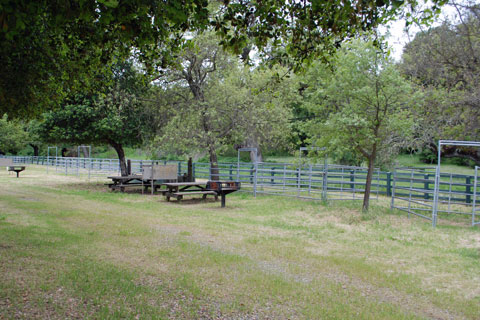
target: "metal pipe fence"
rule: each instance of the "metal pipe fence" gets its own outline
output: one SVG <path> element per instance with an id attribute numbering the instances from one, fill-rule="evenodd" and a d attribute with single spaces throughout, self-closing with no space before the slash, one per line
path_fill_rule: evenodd
<path id="1" fill-rule="evenodd" d="M 305 165 L 286 163 L 218 163 L 218 170 L 213 169 L 209 163 L 195 162 L 193 166 L 193 176 L 197 179 L 239 180 L 242 184 L 242 191 L 261 194 L 276 195 L 318 200 L 352 200 L 363 199 L 368 168 L 328 164 Z M 372 188 L 372 196 L 376 198 L 380 195 L 392 196 L 392 207 L 431 219 L 430 212 L 435 201 L 435 168 L 398 168 L 393 172 L 386 172 L 376 169 L 373 175 Z M 480 190 L 476 181 L 477 176 L 441 173 L 438 191 L 438 213 L 447 213 L 472 214 L 472 210 L 477 207 L 476 216 L 480 215 Z M 107 175 L 120 175 L 119 159 L 31 156 L 13 156 L 14 163 L 45 165 L 52 171 L 69 175 L 89 175 L 103 178 Z M 187 161 L 145 160 L 130 159 L 131 173 L 141 173 L 144 165 L 159 164 L 177 164 L 179 175 L 187 174 Z M 469 207 L 470 213 L 465 210 L 462 205 Z"/>

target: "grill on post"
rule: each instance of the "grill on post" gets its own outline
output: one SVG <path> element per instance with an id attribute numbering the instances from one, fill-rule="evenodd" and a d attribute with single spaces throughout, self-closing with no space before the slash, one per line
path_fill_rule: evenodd
<path id="1" fill-rule="evenodd" d="M 207 184 L 206 189 L 211 191 L 215 191 L 217 194 L 221 196 L 221 207 L 225 207 L 225 199 L 227 194 L 234 192 L 240 189 L 241 185 L 240 182 L 234 181 L 208 181 Z"/>

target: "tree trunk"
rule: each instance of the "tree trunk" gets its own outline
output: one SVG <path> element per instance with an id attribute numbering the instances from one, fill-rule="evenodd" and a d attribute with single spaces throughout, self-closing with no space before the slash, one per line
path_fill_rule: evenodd
<path id="1" fill-rule="evenodd" d="M 369 158 L 368 159 L 368 170 L 365 189 L 363 204 L 362 210 L 365 212 L 368 211 L 369 207 L 369 203 L 371 190 L 372 179 L 373 177 L 374 165 L 376 157 L 376 145 L 374 145 L 372 152 Z"/>
<path id="2" fill-rule="evenodd" d="M 86 158 L 88 154 L 89 157 L 88 151 L 88 147 L 86 146 L 82 146 L 78 149 L 80 149 L 80 153 L 76 156 L 79 157 L 80 157 L 81 154 L 82 156 L 82 157 Z"/>
<path id="3" fill-rule="evenodd" d="M 122 145 L 114 142 L 110 142 L 111 146 L 114 148 L 117 153 L 119 161 L 120 166 L 121 176 L 128 176 L 128 172 L 125 158 L 125 154 Z"/>
<path id="4" fill-rule="evenodd" d="M 34 155 L 35 157 L 39 156 L 39 147 L 37 145 L 31 144 L 30 145 L 33 149 Z"/>
<path id="5" fill-rule="evenodd" d="M 216 151 L 214 146 L 212 145 L 210 145 L 209 150 L 210 159 L 211 175 L 211 180 L 220 180 L 219 178 L 219 174 L 218 161 Z"/>
<path id="6" fill-rule="evenodd" d="M 255 138 L 248 138 L 246 142 L 247 147 L 254 148 L 258 149 L 257 150 L 256 159 L 255 156 L 255 152 L 251 151 L 250 154 L 250 156 L 251 162 L 255 163 L 256 162 L 263 162 L 263 158 L 261 149 L 259 144 Z"/>

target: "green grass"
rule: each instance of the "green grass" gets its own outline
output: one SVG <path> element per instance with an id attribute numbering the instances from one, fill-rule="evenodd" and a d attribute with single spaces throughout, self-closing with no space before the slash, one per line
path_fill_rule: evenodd
<path id="1" fill-rule="evenodd" d="M 190 200 L 166 203 L 160 196 L 141 195 L 138 191 L 123 194 L 107 192 L 101 181 L 91 182 L 73 177 L 46 175 L 44 168 L 29 166 L 19 180 L 0 171 L 0 236 L 0 318 L 144 318 L 167 319 L 229 318 L 320 319 L 478 319 L 480 315 L 480 290 L 478 284 L 480 269 L 480 230 L 455 220 L 443 220 L 438 229 L 432 229 L 425 220 L 407 218 L 404 213 L 388 211 L 388 199 L 374 200 L 369 214 L 361 214 L 359 202 L 333 202 L 326 204 L 279 197 L 253 197 L 242 192 L 227 196 L 227 208 L 222 209 L 218 202 Z"/>
<path id="2" fill-rule="evenodd" d="M 418 156 L 416 155 L 403 154 L 398 156 L 396 162 L 399 166 L 420 167 L 431 167 L 436 166 L 436 163 L 431 164 L 427 164 L 420 161 Z M 441 165 L 441 172 L 470 175 L 474 174 L 474 169 L 467 166 L 462 166 L 451 163 L 451 159 L 445 159 Z"/>

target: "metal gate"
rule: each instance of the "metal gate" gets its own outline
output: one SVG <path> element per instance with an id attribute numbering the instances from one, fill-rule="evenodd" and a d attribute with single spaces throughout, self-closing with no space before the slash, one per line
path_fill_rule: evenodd
<path id="1" fill-rule="evenodd" d="M 391 204 L 391 208 L 398 209 L 407 212 L 409 217 L 412 214 L 428 220 L 432 222 L 432 226 L 436 226 L 439 215 L 444 215 L 453 214 L 467 217 L 472 216 L 472 224 L 476 224 L 476 220 L 480 213 L 480 189 L 477 177 L 478 169 L 476 171 L 473 183 L 463 175 L 448 173 L 439 173 L 440 166 L 429 168 L 396 168 L 394 172 Z"/>
<path id="2" fill-rule="evenodd" d="M 408 213 L 408 218 L 412 214 L 431 221 L 434 225 L 435 217 L 434 211 L 435 197 L 435 192 L 436 188 L 429 188 L 430 185 L 435 186 L 437 168 L 395 168 L 393 176 L 393 185 L 391 203 L 391 207 Z"/>

